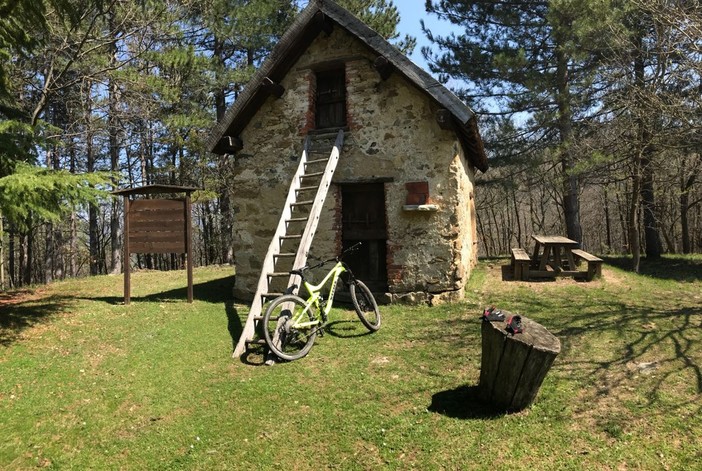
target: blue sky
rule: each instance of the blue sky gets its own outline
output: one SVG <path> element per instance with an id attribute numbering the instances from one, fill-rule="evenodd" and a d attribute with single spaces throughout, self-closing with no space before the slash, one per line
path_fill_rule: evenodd
<path id="1" fill-rule="evenodd" d="M 446 35 L 453 31 L 457 31 L 457 27 L 446 21 L 441 21 L 434 15 L 427 14 L 424 9 L 424 0 L 395 0 L 394 3 L 397 7 L 400 14 L 400 22 L 398 29 L 402 36 L 408 34 L 417 38 L 417 45 L 410 57 L 415 63 L 431 74 L 421 53 L 422 46 L 432 46 L 424 34 L 421 29 L 420 22 L 423 19 L 427 27 L 435 34 Z"/>

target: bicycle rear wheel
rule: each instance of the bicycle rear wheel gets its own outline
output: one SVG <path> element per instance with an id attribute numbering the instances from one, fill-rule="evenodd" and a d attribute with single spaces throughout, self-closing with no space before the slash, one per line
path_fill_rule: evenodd
<path id="1" fill-rule="evenodd" d="M 265 341 L 272 352 L 281 359 L 291 361 L 304 357 L 313 346 L 319 326 L 319 319 L 313 306 L 308 306 L 303 299 L 295 295 L 284 295 L 275 299 L 268 307 L 263 318 L 263 332 Z M 295 326 L 294 322 L 301 323 L 315 322 L 311 325 L 301 326 Z M 301 312 L 304 312 L 301 319 L 296 319 Z"/>
<path id="2" fill-rule="evenodd" d="M 350 291 L 351 297 L 356 313 L 363 324 L 372 332 L 377 331 L 381 325 L 381 318 L 377 303 L 370 290 L 361 280 L 355 280 L 350 285 Z"/>

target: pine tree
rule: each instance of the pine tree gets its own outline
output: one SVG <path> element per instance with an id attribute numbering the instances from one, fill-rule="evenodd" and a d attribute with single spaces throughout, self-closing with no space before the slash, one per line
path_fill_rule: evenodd
<path id="1" fill-rule="evenodd" d="M 410 54 L 414 49 L 416 45 L 416 38 L 406 34 L 404 38 L 400 39 L 400 34 L 397 30 L 400 20 L 400 13 L 392 0 L 337 0 L 337 3 L 345 8 L 355 15 L 384 38 L 392 43 L 405 54 Z"/>
<path id="2" fill-rule="evenodd" d="M 583 43 L 598 15 L 596 7 L 587 0 L 546 2 L 534 0 L 511 2 L 456 0 L 426 1 L 427 11 L 464 28 L 464 34 L 444 36 L 435 34 L 423 27 L 430 40 L 439 46 L 442 52 L 435 56 L 427 47 L 422 51 L 430 62 L 432 71 L 465 83 L 465 88 L 457 92 L 484 114 L 508 115 L 521 125 L 522 135 L 534 145 L 555 151 L 560 166 L 562 203 L 567 233 L 570 238 L 582 241 L 582 230 L 580 226 L 579 179 L 575 173 L 577 158 L 573 148 L 575 125 L 591 108 L 593 96 L 589 88 L 592 75 L 592 58 Z"/>

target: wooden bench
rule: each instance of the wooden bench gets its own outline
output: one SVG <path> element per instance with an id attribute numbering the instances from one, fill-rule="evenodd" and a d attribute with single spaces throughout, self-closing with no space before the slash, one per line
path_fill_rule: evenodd
<path id="1" fill-rule="evenodd" d="M 572 254 L 578 259 L 582 259 L 586 260 L 588 264 L 588 268 L 586 276 L 587 281 L 590 281 L 601 276 L 601 272 L 602 268 L 603 260 L 591 254 L 580 249 L 573 249 Z"/>
<path id="2" fill-rule="evenodd" d="M 513 276 L 515 280 L 529 280 L 529 268 L 531 261 L 530 257 L 524 249 L 520 248 L 511 248 L 511 264 L 513 272 Z"/>

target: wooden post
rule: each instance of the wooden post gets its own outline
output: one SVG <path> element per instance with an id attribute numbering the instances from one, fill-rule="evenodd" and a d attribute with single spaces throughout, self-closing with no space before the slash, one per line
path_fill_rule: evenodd
<path id="1" fill-rule="evenodd" d="M 185 236 L 187 268 L 187 297 L 188 303 L 193 303 L 193 282 L 192 259 L 192 238 L 191 215 L 191 201 L 190 194 L 187 193 L 184 201 L 185 209 Z"/>
<path id="2" fill-rule="evenodd" d="M 130 226 L 129 222 L 130 204 L 130 200 L 128 195 L 123 196 L 124 204 L 124 229 L 123 260 L 124 282 L 124 301 L 125 305 L 130 305 L 130 245 L 129 240 Z"/>
<path id="3" fill-rule="evenodd" d="M 375 69 L 379 74 L 383 81 L 387 80 L 391 75 L 393 71 L 393 66 L 387 58 L 383 56 L 378 56 L 374 61 L 373 65 Z"/>
<path id="4" fill-rule="evenodd" d="M 541 325 L 522 316 L 523 333 L 513 335 L 506 331 L 505 321 L 482 322 L 482 353 L 479 389 L 479 397 L 499 409 L 512 412 L 521 410 L 532 404 L 544 379 L 560 350 L 560 341 Z M 505 317 L 509 319 L 510 313 L 503 311 Z"/>
<path id="5" fill-rule="evenodd" d="M 435 112 L 435 118 L 441 129 L 446 130 L 453 130 L 452 115 L 450 111 L 446 109 L 441 109 Z"/>

